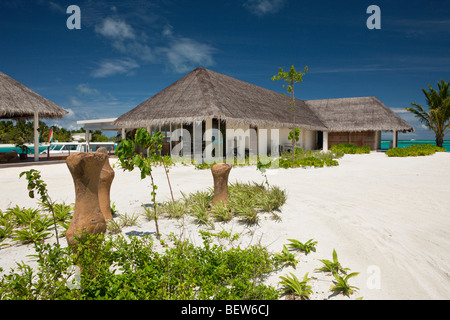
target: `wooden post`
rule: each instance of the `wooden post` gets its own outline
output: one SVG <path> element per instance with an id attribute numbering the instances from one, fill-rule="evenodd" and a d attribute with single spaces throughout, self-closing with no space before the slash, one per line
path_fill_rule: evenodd
<path id="1" fill-rule="evenodd" d="M 39 120 L 38 113 L 36 112 L 34 112 L 34 161 L 37 162 L 39 161 L 39 135 L 38 131 L 39 125 Z"/>
<path id="2" fill-rule="evenodd" d="M 393 132 L 393 148 L 397 148 L 398 146 L 398 133 L 395 129 Z"/>

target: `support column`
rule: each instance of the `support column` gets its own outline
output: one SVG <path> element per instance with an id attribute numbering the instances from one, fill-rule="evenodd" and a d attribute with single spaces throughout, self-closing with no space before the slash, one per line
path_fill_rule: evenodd
<path id="1" fill-rule="evenodd" d="M 90 152 L 90 130 L 88 129 L 86 129 L 85 138 L 87 144 L 87 148 L 86 152 Z"/>
<path id="2" fill-rule="evenodd" d="M 393 132 L 393 148 L 397 148 L 398 146 L 398 133 L 395 129 Z"/>
<path id="3" fill-rule="evenodd" d="M 203 140 L 202 125 L 202 121 L 194 121 L 193 124 L 193 150 L 195 163 L 198 164 L 202 163 L 202 144 Z"/>
<path id="4" fill-rule="evenodd" d="M 36 112 L 34 112 L 34 161 L 37 162 L 39 161 L 39 135 L 38 131 L 39 125 L 39 120 L 38 113 Z"/>
<path id="5" fill-rule="evenodd" d="M 121 130 L 121 136 L 122 140 L 126 140 L 126 130 L 127 129 L 123 128 Z"/>
<path id="6" fill-rule="evenodd" d="M 325 132 L 324 130 L 323 135 L 323 151 L 327 151 L 329 150 L 328 141 L 328 132 Z"/>

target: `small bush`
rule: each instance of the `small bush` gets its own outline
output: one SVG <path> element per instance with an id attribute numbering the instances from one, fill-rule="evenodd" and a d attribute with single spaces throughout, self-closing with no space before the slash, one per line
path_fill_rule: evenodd
<path id="1" fill-rule="evenodd" d="M 399 148 L 394 148 L 387 151 L 386 154 L 389 157 L 411 157 L 424 156 L 431 155 L 437 152 L 444 152 L 447 150 L 444 148 L 438 147 L 434 145 L 428 145 L 412 145 L 407 147 Z"/>
<path id="2" fill-rule="evenodd" d="M 365 146 L 359 147 L 356 145 L 352 143 L 342 143 L 344 144 L 334 145 L 330 148 L 331 151 L 336 152 L 342 152 L 345 154 L 366 154 L 370 153 L 371 150 L 369 146 Z"/>
<path id="3" fill-rule="evenodd" d="M 37 270 L 23 263 L 0 278 L 0 300 L 20 299 L 35 300 L 90 300 L 94 299 L 139 300 L 259 300 L 278 299 L 280 295 L 275 288 L 262 283 L 262 278 L 276 268 L 271 254 L 263 246 L 255 245 L 246 248 L 234 247 L 229 248 L 213 243 L 212 234 L 200 232 L 204 244 L 196 246 L 188 240 L 178 240 L 173 236 L 169 239 L 173 244 L 161 253 L 154 249 L 152 237 L 125 237 L 121 235 L 116 237 L 94 236 L 87 236 L 83 239 L 79 239 L 76 252 L 69 247 L 63 248 L 56 244 L 48 245 L 39 243 L 35 245 L 38 265 Z M 69 285 L 75 269 L 74 265 L 79 267 L 79 282 L 77 287 Z"/>

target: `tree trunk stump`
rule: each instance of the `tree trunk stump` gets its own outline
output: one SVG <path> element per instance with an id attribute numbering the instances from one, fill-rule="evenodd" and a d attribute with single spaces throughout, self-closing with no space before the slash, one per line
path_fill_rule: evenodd
<path id="1" fill-rule="evenodd" d="M 214 195 L 212 203 L 214 205 L 221 201 L 225 204 L 228 202 L 228 180 L 229 174 L 232 168 L 231 164 L 222 163 L 214 165 L 211 169 L 214 181 Z"/>
<path id="2" fill-rule="evenodd" d="M 76 237 L 81 238 L 84 233 L 94 235 L 106 232 L 106 221 L 100 209 L 98 195 L 100 175 L 102 169 L 107 159 L 107 155 L 96 152 L 91 153 L 78 153 L 70 155 L 66 160 L 67 165 L 72 175 L 75 187 L 75 206 L 73 218 L 66 233 L 67 242 L 69 246 L 75 246 L 77 241 Z"/>
<path id="3" fill-rule="evenodd" d="M 108 153 L 106 148 L 102 147 L 97 150 L 98 154 L 99 153 L 105 154 L 107 157 L 105 162 L 101 170 L 99 183 L 98 196 L 100 209 L 102 213 L 105 220 L 114 220 L 111 212 L 110 193 L 111 185 L 115 177 L 115 173 L 111 166 L 110 166 Z"/>

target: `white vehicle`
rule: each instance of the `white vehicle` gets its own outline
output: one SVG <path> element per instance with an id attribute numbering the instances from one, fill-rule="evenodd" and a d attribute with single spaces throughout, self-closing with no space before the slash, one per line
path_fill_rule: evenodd
<path id="1" fill-rule="evenodd" d="M 58 142 L 54 143 L 51 143 L 49 147 L 45 150 L 39 154 L 46 155 L 49 153 L 50 156 L 54 155 L 56 156 L 65 155 L 69 155 L 73 153 L 86 152 L 90 151 L 94 152 L 101 147 L 105 147 L 109 154 L 114 154 L 115 146 L 116 148 L 116 143 L 112 142 L 90 142 L 89 144 L 85 142 Z"/>

